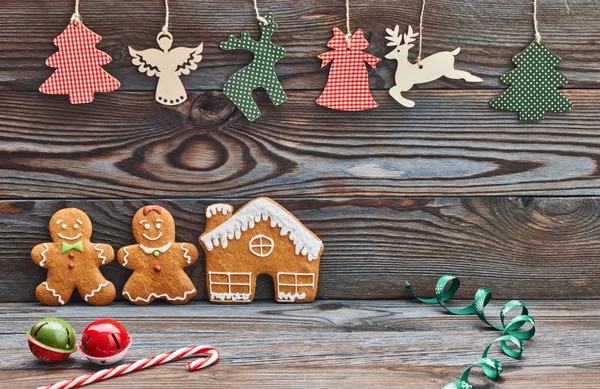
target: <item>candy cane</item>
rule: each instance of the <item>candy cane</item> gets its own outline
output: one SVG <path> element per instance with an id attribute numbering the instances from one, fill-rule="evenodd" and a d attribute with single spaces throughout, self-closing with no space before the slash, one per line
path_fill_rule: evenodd
<path id="1" fill-rule="evenodd" d="M 204 368 L 212 365 L 218 361 L 220 354 L 218 350 L 210 346 L 190 346 L 192 347 L 183 348 L 156 356 L 117 366 L 67 380 L 37 388 L 38 389 L 66 389 L 75 388 L 95 383 L 104 380 L 137 371 L 157 365 L 200 354 L 209 354 L 201 359 L 188 363 L 187 366 L 190 372 Z"/>

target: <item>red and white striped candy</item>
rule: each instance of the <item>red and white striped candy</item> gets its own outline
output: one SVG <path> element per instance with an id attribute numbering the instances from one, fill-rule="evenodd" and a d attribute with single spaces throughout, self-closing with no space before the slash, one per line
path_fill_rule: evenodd
<path id="1" fill-rule="evenodd" d="M 65 389 L 76 388 L 111 378 L 145 369 L 154 366 L 180 359 L 201 354 L 209 354 L 201 359 L 188 363 L 187 366 L 190 372 L 204 368 L 213 365 L 218 361 L 220 354 L 218 350 L 210 346 L 190 346 L 192 347 L 183 348 L 156 356 L 117 366 L 67 380 L 37 388 L 38 389 Z"/>

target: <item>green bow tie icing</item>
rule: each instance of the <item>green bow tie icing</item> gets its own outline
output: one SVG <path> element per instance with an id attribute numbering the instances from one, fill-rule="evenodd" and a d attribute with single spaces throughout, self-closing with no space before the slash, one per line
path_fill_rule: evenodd
<path id="1" fill-rule="evenodd" d="M 500 313 L 500 325 L 491 324 L 486 317 L 484 311 L 492 298 L 492 293 L 486 288 L 480 287 L 474 297 L 474 303 L 466 307 L 458 309 L 452 309 L 446 304 L 457 292 L 460 287 L 460 280 L 452 275 L 448 274 L 441 277 L 436 285 L 434 298 L 420 298 L 415 295 L 410 284 L 405 282 L 409 293 L 418 300 L 427 304 L 439 304 L 448 312 L 455 315 L 467 315 L 476 314 L 480 320 L 494 329 L 502 332 L 502 336 L 493 341 L 483 352 L 482 358 L 467 368 L 460 379 L 447 384 L 443 389 L 471 389 L 472 385 L 467 381 L 472 367 L 480 366 L 487 377 L 493 379 L 497 378 L 503 371 L 502 364 L 497 360 L 487 356 L 490 348 L 494 343 L 499 343 L 504 354 L 515 359 L 519 359 L 524 349 L 523 340 L 530 340 L 535 335 L 535 322 L 522 302 L 515 300 L 510 301 L 504 305 Z M 519 308 L 521 313 L 506 323 L 506 317 L 510 311 Z M 507 342 L 512 343 L 517 346 L 518 350 L 511 348 Z M 524 330 L 523 327 L 531 327 Z"/>
<path id="2" fill-rule="evenodd" d="M 495 109 L 509 111 L 518 111 L 520 121 L 537 121 L 543 119 L 545 112 L 566 112 L 572 109 L 572 103 L 558 91 L 557 87 L 567 85 L 567 79 L 554 68 L 562 59 L 552 52 L 542 43 L 534 40 L 523 52 L 513 57 L 513 63 L 518 67 L 501 77 L 501 81 L 511 86 L 489 104 Z"/>
<path id="3" fill-rule="evenodd" d="M 227 82 L 224 87 L 224 93 L 242 112 L 248 120 L 253 121 L 260 116 L 260 111 L 252 96 L 253 90 L 263 87 L 274 105 L 278 105 L 288 100 L 274 69 L 275 65 L 285 54 L 285 49 L 271 42 L 271 37 L 278 27 L 274 20 L 273 13 L 265 14 L 266 24 L 260 23 L 261 35 L 259 42 L 251 39 L 248 31 L 242 31 L 240 40 L 231 35 L 226 42 L 220 43 L 220 48 L 224 50 L 244 49 L 250 51 L 255 55 L 251 63 L 234 74 Z"/>
<path id="4" fill-rule="evenodd" d="M 71 250 L 76 250 L 82 252 L 84 251 L 82 241 L 79 241 L 72 245 L 67 243 L 64 243 L 63 241 L 61 248 L 61 253 L 63 253 L 67 252 Z"/>

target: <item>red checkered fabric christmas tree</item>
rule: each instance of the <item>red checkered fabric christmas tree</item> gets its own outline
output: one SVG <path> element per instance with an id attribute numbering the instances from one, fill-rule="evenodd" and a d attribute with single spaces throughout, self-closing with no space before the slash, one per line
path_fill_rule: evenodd
<path id="1" fill-rule="evenodd" d="M 72 104 L 91 103 L 94 99 L 94 92 L 110 92 L 119 88 L 120 82 L 105 71 L 102 66 L 112 62 L 112 57 L 94 47 L 103 39 L 97 34 L 90 30 L 80 21 L 72 21 L 64 31 L 53 42 L 60 50 L 46 60 L 46 65 L 58 69 L 40 86 L 40 92 L 50 94 L 69 95 L 69 99 Z"/>
<path id="2" fill-rule="evenodd" d="M 321 105 L 337 110 L 350 111 L 356 111 L 367 110 L 379 106 L 372 97 L 369 89 L 368 72 L 365 62 L 373 67 L 382 60 L 362 51 L 369 46 L 369 42 L 364 38 L 362 30 L 357 30 L 348 41 L 340 29 L 333 28 L 334 37 L 328 43 L 328 47 L 334 50 L 317 56 L 323 61 L 322 68 L 333 60 L 327 83 L 323 92 L 316 102 Z"/>

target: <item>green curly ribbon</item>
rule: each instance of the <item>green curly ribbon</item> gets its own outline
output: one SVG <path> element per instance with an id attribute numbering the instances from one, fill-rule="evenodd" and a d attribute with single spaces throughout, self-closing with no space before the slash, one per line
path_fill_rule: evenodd
<path id="1" fill-rule="evenodd" d="M 427 304 L 439 304 L 448 312 L 455 315 L 467 315 L 476 314 L 482 322 L 503 333 L 500 337 L 493 341 L 483 352 L 482 358 L 467 368 L 460 379 L 447 384 L 443 389 L 471 389 L 472 385 L 468 381 L 469 374 L 474 367 L 481 366 L 483 372 L 489 379 L 496 379 L 503 371 L 502 365 L 498 360 L 488 357 L 489 350 L 494 343 L 499 343 L 504 354 L 514 359 L 520 358 L 524 349 L 524 345 L 522 341 L 531 339 L 535 333 L 535 322 L 522 302 L 515 300 L 510 301 L 504 305 L 500 313 L 501 325 L 495 325 L 489 322 L 485 315 L 485 308 L 492 299 L 492 293 L 484 287 L 479 288 L 474 297 L 474 303 L 466 307 L 458 309 L 452 309 L 446 304 L 457 292 L 460 287 L 460 280 L 452 275 L 448 274 L 439 278 L 435 290 L 435 298 L 421 298 L 415 295 L 410 284 L 406 282 L 407 289 L 411 295 L 420 301 Z M 521 309 L 520 315 L 516 316 L 506 324 L 506 317 L 510 311 L 517 308 Z M 507 342 L 513 343 L 518 349 L 516 350 L 510 347 Z M 521 329 L 528 324 L 532 325 L 530 329 L 526 330 Z"/>

